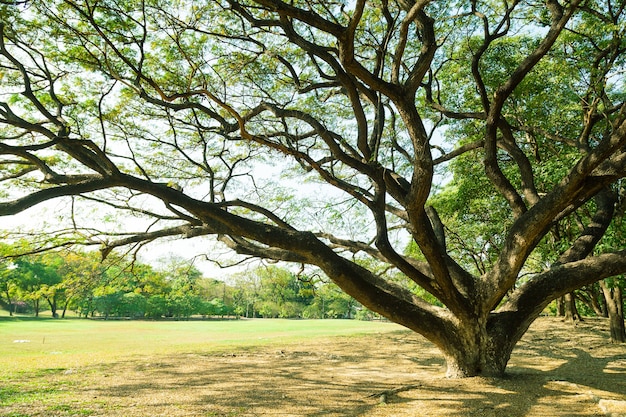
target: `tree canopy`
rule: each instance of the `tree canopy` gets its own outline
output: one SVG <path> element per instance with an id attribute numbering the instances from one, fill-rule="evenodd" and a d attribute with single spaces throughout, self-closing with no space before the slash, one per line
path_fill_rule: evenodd
<path id="1" fill-rule="evenodd" d="M 527 1 L 457 0 L 289 1 L 36 0 L 0 3 L 0 181 L 0 215 L 13 215 L 53 199 L 68 198 L 66 225 L 42 246 L 76 243 L 100 246 L 104 258 L 114 249 L 170 237 L 193 238 L 212 235 L 236 253 L 251 257 L 313 265 L 364 306 L 425 336 L 441 349 L 448 363 L 448 376 L 501 375 L 518 340 L 551 300 L 589 283 L 626 272 L 626 251 L 616 221 L 624 211 L 626 163 L 625 3 L 613 0 Z M 122 232 L 104 220 L 119 211 L 133 217 Z"/>

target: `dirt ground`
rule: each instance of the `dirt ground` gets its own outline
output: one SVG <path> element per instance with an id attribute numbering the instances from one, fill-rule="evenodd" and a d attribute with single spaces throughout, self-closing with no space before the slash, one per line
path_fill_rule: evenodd
<path id="1" fill-rule="evenodd" d="M 444 377 L 443 360 L 435 347 L 419 336 L 407 331 L 351 337 L 339 337 L 274 347 L 206 355 L 201 353 L 143 358 L 138 360 L 60 371 L 50 377 L 50 382 L 65 388 L 66 394 L 55 397 L 54 403 L 44 401 L 31 403 L 27 409 L 17 405 L 3 411 L 3 416 L 251 416 L 483 416 L 487 417 L 606 416 L 626 416 L 626 346 L 608 344 L 607 322 L 600 319 L 589 319 L 574 328 L 554 318 L 541 318 L 532 327 L 513 353 L 506 379 L 472 378 L 453 381 Z"/>

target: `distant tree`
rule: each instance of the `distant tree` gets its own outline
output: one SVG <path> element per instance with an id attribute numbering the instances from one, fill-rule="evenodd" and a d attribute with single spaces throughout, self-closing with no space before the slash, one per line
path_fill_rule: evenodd
<path id="1" fill-rule="evenodd" d="M 166 281 L 168 282 L 169 290 L 166 297 L 168 302 L 168 316 L 173 317 L 189 318 L 194 314 L 199 313 L 202 308 L 202 300 L 198 293 L 199 288 L 197 284 L 202 275 L 200 271 L 192 265 L 179 259 L 173 260 L 164 272 Z"/>
<path id="2" fill-rule="evenodd" d="M 310 303 L 313 298 L 313 292 L 312 283 L 306 280 L 301 280 L 293 273 L 287 269 L 272 266 L 260 267 L 250 273 L 258 278 L 259 285 L 258 300 L 258 311 L 264 317 L 273 317 L 290 318 L 301 317 L 305 308 Z"/>
<path id="3" fill-rule="evenodd" d="M 205 316 L 224 316 L 230 313 L 230 308 L 224 303 L 223 299 L 219 298 L 214 298 L 209 301 L 204 301 L 200 313 Z"/>
<path id="4" fill-rule="evenodd" d="M 246 273 L 241 274 L 235 274 L 234 278 L 233 305 L 235 314 L 248 318 L 252 318 L 257 317 L 257 306 L 259 302 L 260 294 L 259 296 L 260 284 L 258 278 Z"/>
<path id="5" fill-rule="evenodd" d="M 165 276 L 154 270 L 151 266 L 137 262 L 130 262 L 117 256 L 112 256 L 110 262 L 106 262 L 93 278 L 95 285 L 86 295 L 84 302 L 80 304 L 81 308 L 91 314 L 97 313 L 107 318 L 111 316 L 137 318 L 145 316 L 149 310 L 151 318 L 155 313 L 154 305 L 148 302 L 154 294 L 166 296 L 170 289 L 169 285 L 165 281 Z"/>
<path id="6" fill-rule="evenodd" d="M 0 244 L 0 305 L 8 310 L 11 316 L 13 315 L 11 290 L 12 283 L 10 271 L 13 265 L 10 259 L 5 257 L 5 251 L 10 251 L 10 247 Z"/>
<path id="7" fill-rule="evenodd" d="M 106 272 L 108 265 L 115 261 L 113 256 L 108 263 L 102 263 L 99 253 L 91 252 L 67 252 L 62 254 L 63 258 L 63 262 L 58 268 L 58 272 L 62 279 L 62 285 L 64 289 L 64 300 L 63 311 L 60 317 L 65 317 L 68 308 L 78 311 L 82 314 L 88 315 L 93 312 L 93 290 L 106 281 Z"/>
<path id="8" fill-rule="evenodd" d="M 14 303 L 14 297 L 17 290 L 16 278 L 12 271 L 13 271 L 14 264 L 9 260 L 2 260 L 0 256 L 0 298 L 12 317 L 15 308 Z"/>
<path id="9" fill-rule="evenodd" d="M 205 277 L 201 277 L 196 282 L 195 291 L 204 303 L 200 314 L 207 316 L 231 316 L 239 314 L 235 312 L 235 288 L 223 281 Z"/>
<path id="10" fill-rule="evenodd" d="M 332 283 L 319 282 L 316 285 L 314 296 L 309 305 L 305 310 L 305 315 L 310 318 L 342 318 L 346 319 L 353 318 L 356 313 L 359 303 L 339 288 L 339 287 Z"/>
<path id="11" fill-rule="evenodd" d="M 137 292 L 128 292 L 123 294 L 119 301 L 119 306 L 117 306 L 117 315 L 122 317 L 137 318 L 143 318 L 146 313 L 146 306 L 147 302 L 145 297 Z"/>
<path id="12" fill-rule="evenodd" d="M 26 256 L 18 258 L 14 261 L 16 266 L 14 273 L 17 275 L 16 280 L 21 291 L 23 297 L 31 301 L 35 312 L 35 316 L 38 316 L 41 308 L 40 302 L 42 299 L 47 302 L 53 317 L 58 317 L 57 309 L 59 300 L 62 292 L 62 278 L 59 274 L 57 268 L 59 261 L 59 257 L 53 252 L 44 254 Z"/>
<path id="13" fill-rule="evenodd" d="M 124 296 L 123 292 L 109 288 L 96 289 L 93 300 L 94 306 L 94 310 L 100 313 L 106 319 L 113 317 L 118 316 L 121 310 L 122 300 Z"/>
<path id="14" fill-rule="evenodd" d="M 156 319 L 161 318 L 167 316 L 169 312 L 169 308 L 168 301 L 165 294 L 155 294 L 148 297 L 146 301 L 146 309 L 145 313 L 147 317 Z"/>

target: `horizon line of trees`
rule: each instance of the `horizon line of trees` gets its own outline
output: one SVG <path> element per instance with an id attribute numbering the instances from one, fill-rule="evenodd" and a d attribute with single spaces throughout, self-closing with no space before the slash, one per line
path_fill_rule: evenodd
<path id="1" fill-rule="evenodd" d="M 170 264 L 161 269 L 136 261 L 130 262 L 118 256 L 109 256 L 104 262 L 96 252 L 75 252 L 63 251 L 22 256 L 13 260 L 0 256 L 0 307 L 11 314 L 32 314 L 37 317 L 43 310 L 50 311 L 53 317 L 64 318 L 69 310 L 82 318 L 97 317 L 108 318 L 119 317 L 136 319 L 189 318 L 193 316 L 220 317 L 321 318 L 354 318 L 369 319 L 376 316 L 338 288 L 335 284 L 316 278 L 302 277 L 285 269 L 274 266 L 260 267 L 249 272 L 233 275 L 228 282 L 203 276 L 197 268 L 182 260 L 172 260 Z"/>
<path id="2" fill-rule="evenodd" d="M 167 318 L 186 319 L 196 316 L 206 317 L 283 318 L 320 318 L 371 319 L 380 317 L 345 293 L 336 285 L 317 276 L 311 277 L 298 275 L 278 266 L 265 266 L 230 276 L 228 281 L 204 277 L 198 269 L 188 262 L 173 258 L 169 264 L 161 268 L 113 255 L 103 261 L 97 252 L 56 251 L 23 256 L 13 259 L 0 255 L 0 308 L 12 314 L 30 314 L 37 316 L 46 309 L 55 317 L 64 318 L 69 310 L 80 317 L 93 318 L 163 319 Z M 619 305 L 624 309 L 625 303 L 622 295 L 625 283 L 621 278 L 609 283 L 602 281 L 589 285 L 558 299 L 547 308 L 546 313 L 576 322 L 590 316 L 609 317 L 612 304 L 605 299 L 612 294 L 619 296 Z M 5 245 L 2 249 L 7 253 L 9 248 Z"/>

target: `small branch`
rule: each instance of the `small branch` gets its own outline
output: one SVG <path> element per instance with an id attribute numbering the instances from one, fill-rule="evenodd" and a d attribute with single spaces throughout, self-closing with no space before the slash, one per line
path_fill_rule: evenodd
<path id="1" fill-rule="evenodd" d="M 269 210 L 255 204 L 236 199 L 237 200 L 223 202 L 218 204 L 218 206 L 225 207 L 241 207 L 246 208 L 252 211 L 263 215 L 272 221 L 279 226 L 292 230 L 296 230 L 295 228 L 283 220 L 278 216 Z"/>
<path id="2" fill-rule="evenodd" d="M 180 236 L 188 238 L 211 234 L 216 232 L 211 228 L 206 226 L 200 227 L 186 224 L 184 225 L 160 230 L 152 232 L 139 233 L 129 237 L 110 242 L 105 242 L 101 250 L 100 249 L 103 261 L 107 257 L 114 248 L 131 244 L 153 241 L 163 237 Z"/>
<path id="3" fill-rule="evenodd" d="M 414 384 L 410 385 L 406 385 L 398 388 L 393 389 L 385 390 L 371 394 L 364 398 L 371 398 L 378 397 L 381 404 L 386 404 L 389 399 L 389 397 L 393 396 L 399 393 L 416 389 L 422 386 L 420 384 Z"/>

